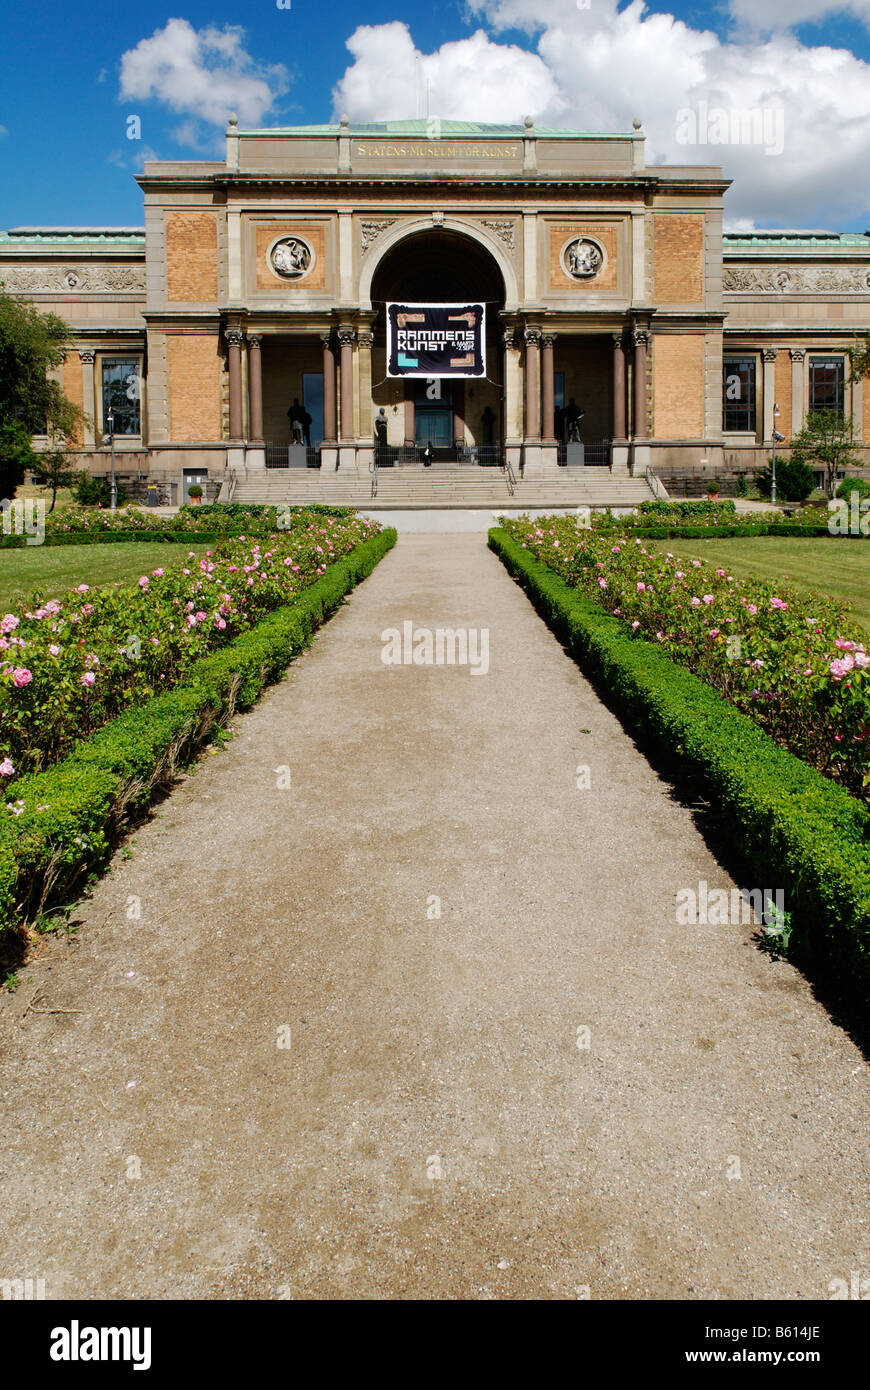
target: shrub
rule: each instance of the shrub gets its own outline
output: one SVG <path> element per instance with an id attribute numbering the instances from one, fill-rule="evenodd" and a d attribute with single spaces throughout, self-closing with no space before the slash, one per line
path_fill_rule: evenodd
<path id="1" fill-rule="evenodd" d="M 670 522 L 725 518 L 733 520 L 736 514 L 736 509 L 733 500 L 665 500 L 642 501 L 640 509 L 643 516 L 654 516 Z"/>
<path id="2" fill-rule="evenodd" d="M 85 471 L 81 471 L 77 474 L 73 487 L 73 494 L 78 504 L 84 507 L 111 507 L 111 483 L 107 480 L 94 477 Z M 123 483 L 116 481 L 116 498 L 119 506 L 126 500 L 127 492 Z"/>
<path id="3" fill-rule="evenodd" d="M 804 502 L 815 488 L 815 478 L 811 468 L 799 459 L 784 458 L 776 462 L 776 488 L 778 500 L 790 502 Z M 766 469 L 759 472 L 756 476 L 757 486 L 763 497 L 770 498 L 772 483 L 772 461 Z"/>
<path id="4" fill-rule="evenodd" d="M 676 772 L 693 777 L 693 794 L 702 789 L 718 811 L 717 825 L 739 857 L 753 884 L 783 887 L 793 930 L 788 954 L 808 963 L 833 964 L 866 984 L 870 974 L 870 815 L 864 805 L 777 745 L 748 718 L 691 672 L 676 664 L 660 645 L 633 637 L 618 618 L 605 612 L 558 576 L 501 528 L 490 531 L 490 545 L 530 596 L 539 612 L 601 689 L 624 722 Z"/>
<path id="5" fill-rule="evenodd" d="M 870 497 L 870 481 L 862 477 L 846 477 L 841 481 L 836 490 L 835 494 L 837 498 L 850 501 L 852 492 L 858 493 L 859 503 Z"/>

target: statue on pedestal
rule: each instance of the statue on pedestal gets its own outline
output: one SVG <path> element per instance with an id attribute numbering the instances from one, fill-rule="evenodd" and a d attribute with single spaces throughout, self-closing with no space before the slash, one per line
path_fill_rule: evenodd
<path id="1" fill-rule="evenodd" d="M 311 448 L 310 428 L 312 423 L 312 418 L 310 414 L 299 401 L 298 397 L 294 397 L 293 404 L 288 408 L 287 415 L 290 421 L 293 444 L 304 444 Z"/>
<path id="2" fill-rule="evenodd" d="M 562 419 L 566 442 L 581 442 L 580 421 L 584 418 L 585 412 L 577 405 L 572 395 L 568 405 L 563 408 Z"/>

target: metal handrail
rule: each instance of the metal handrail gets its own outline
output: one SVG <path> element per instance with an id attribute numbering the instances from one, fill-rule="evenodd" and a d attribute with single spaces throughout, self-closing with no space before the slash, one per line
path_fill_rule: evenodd
<path id="1" fill-rule="evenodd" d="M 517 480 L 511 463 L 509 457 L 505 453 L 504 460 L 504 470 L 507 487 L 510 496 L 514 496 Z"/>
<path id="2" fill-rule="evenodd" d="M 377 458 L 374 457 L 370 465 L 370 469 L 372 473 L 371 495 L 372 499 L 377 497 L 378 485 L 378 465 Z"/>
<path id="3" fill-rule="evenodd" d="M 670 497 L 668 492 L 661 480 L 654 472 L 651 467 L 647 466 L 645 470 L 645 477 L 654 495 L 658 500 L 665 501 L 669 501 Z"/>
<path id="4" fill-rule="evenodd" d="M 235 469 L 231 469 L 227 495 L 227 504 L 231 503 L 235 492 L 238 479 L 238 474 Z"/>

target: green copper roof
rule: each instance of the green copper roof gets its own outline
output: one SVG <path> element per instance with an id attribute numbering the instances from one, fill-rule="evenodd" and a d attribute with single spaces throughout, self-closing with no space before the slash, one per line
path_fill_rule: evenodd
<path id="1" fill-rule="evenodd" d="M 757 248 L 798 247 L 802 246 L 826 248 L 847 247 L 870 248 L 870 232 L 860 233 L 841 233 L 812 229 L 803 230 L 771 229 L 740 232 L 723 233 L 723 243 L 726 248 Z"/>
<path id="2" fill-rule="evenodd" d="M 434 132 L 435 138 L 502 137 L 520 138 L 526 133 L 541 137 L 572 138 L 593 136 L 597 139 L 623 139 L 632 132 L 603 133 L 535 126 L 528 129 L 522 124 L 498 124 L 440 119 L 435 115 L 431 117 L 397 121 L 339 124 L 275 127 L 239 130 L 238 134 L 273 134 L 311 136 L 337 136 L 344 133 L 353 137 L 389 136 L 397 138 L 432 138 Z"/>
<path id="3" fill-rule="evenodd" d="M 0 247 L 7 245 L 18 245 L 73 246 L 97 243 L 117 245 L 124 244 L 140 247 L 144 245 L 145 229 L 138 227 L 62 227 L 23 226 L 0 232 Z"/>

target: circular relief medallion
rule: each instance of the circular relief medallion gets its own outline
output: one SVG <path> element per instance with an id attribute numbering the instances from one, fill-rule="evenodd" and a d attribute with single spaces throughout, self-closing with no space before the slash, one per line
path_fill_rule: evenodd
<path id="1" fill-rule="evenodd" d="M 574 279 L 583 280 L 592 278 L 600 272 L 605 262 L 605 253 L 603 247 L 595 240 L 586 236 L 574 238 L 566 244 L 562 252 L 562 263 L 566 273 Z"/>
<path id="2" fill-rule="evenodd" d="M 297 279 L 307 274 L 312 268 L 314 261 L 314 252 L 305 240 L 297 236 L 284 236 L 274 243 L 268 252 L 268 261 L 271 269 L 283 279 Z"/>
<path id="3" fill-rule="evenodd" d="M 71 290 L 78 288 L 81 283 L 80 277 L 75 270 L 68 270 L 65 274 L 64 279 L 66 286 Z"/>

